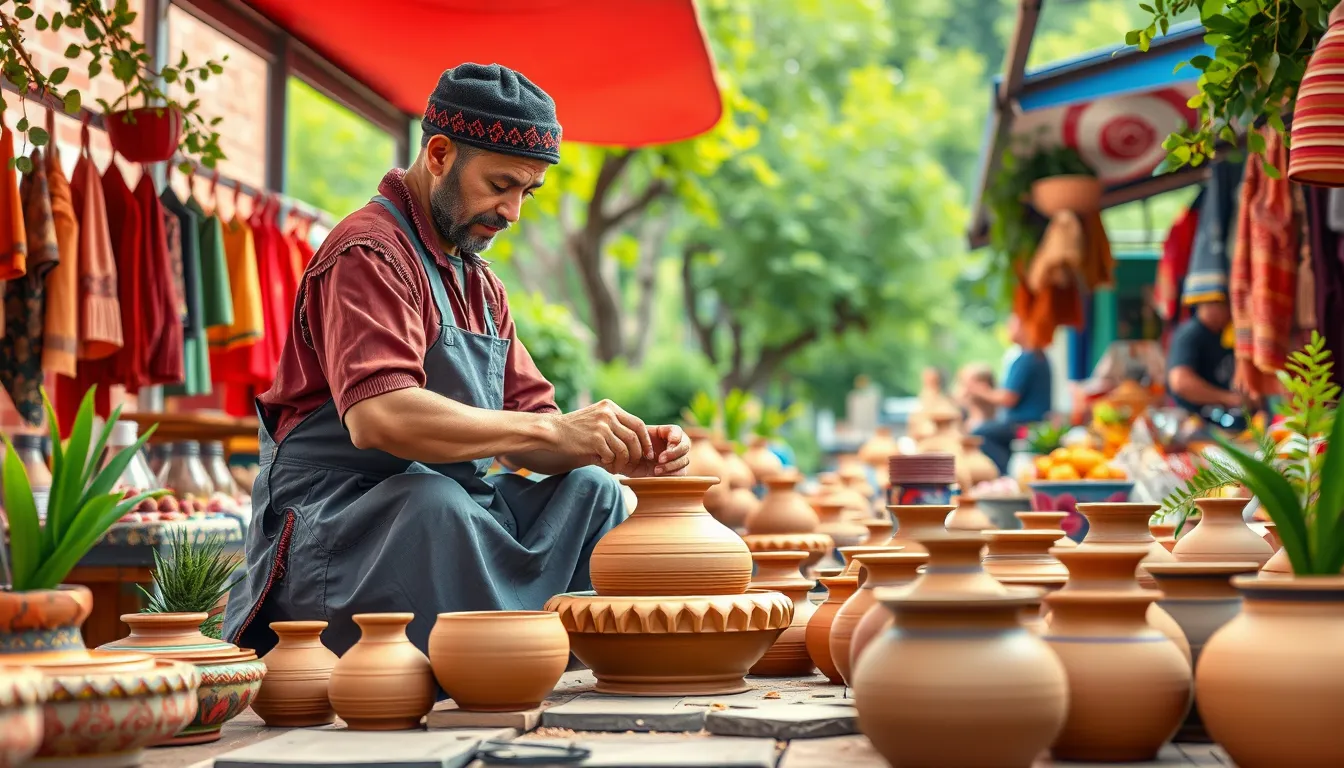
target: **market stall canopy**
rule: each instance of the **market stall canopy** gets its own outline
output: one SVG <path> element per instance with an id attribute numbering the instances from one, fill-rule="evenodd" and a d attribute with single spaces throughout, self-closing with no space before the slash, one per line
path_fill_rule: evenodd
<path id="1" fill-rule="evenodd" d="M 1008 94 L 1009 110 L 997 107 L 1003 77 L 994 80 L 991 98 L 995 104 L 981 160 L 981 173 L 969 238 L 972 248 L 987 244 L 989 223 L 983 200 L 1005 150 L 1065 144 L 1078 151 L 1084 161 L 1096 171 L 1105 188 L 1103 207 L 1115 206 L 1199 182 L 1207 177 L 1207 166 L 1156 176 L 1151 175 L 1167 153 L 1161 145 L 1170 133 L 1195 122 L 1197 113 L 1185 104 L 1194 93 L 1199 71 L 1179 64 L 1198 54 L 1214 52 L 1203 39 L 1204 29 L 1196 22 L 1171 28 L 1170 33 L 1155 40 L 1146 54 L 1131 46 L 1116 46 L 1025 73 L 1015 94 Z"/>
<path id="2" fill-rule="evenodd" d="M 248 4 L 293 36 L 403 111 L 419 116 L 442 71 L 463 62 L 498 63 L 518 70 L 554 97 L 566 140 L 631 147 L 678 141 L 707 132 L 720 118 L 722 107 L 713 62 L 692 0 L 640 0 L 631 3 L 608 0 L 516 0 L 506 3 L 470 0 L 325 0 L 318 3 L 289 0 L 247 0 Z"/>

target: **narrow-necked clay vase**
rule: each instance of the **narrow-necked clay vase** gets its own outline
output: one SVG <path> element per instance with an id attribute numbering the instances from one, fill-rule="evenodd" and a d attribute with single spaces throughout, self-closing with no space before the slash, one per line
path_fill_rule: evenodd
<path id="1" fill-rule="evenodd" d="M 704 493 L 703 506 L 713 515 L 717 515 L 726 502 L 731 489 L 727 479 L 727 470 L 722 457 L 714 447 L 711 430 L 697 427 L 685 427 L 684 432 L 691 441 L 691 448 L 688 455 L 689 462 L 685 476 L 718 478 L 720 482 L 708 488 Z"/>
<path id="2" fill-rule="evenodd" d="M 1190 644 L 1193 668 L 1197 668 L 1203 647 L 1212 634 L 1239 614 L 1242 608 L 1242 596 L 1231 584 L 1232 577 L 1254 574 L 1260 569 L 1255 563 L 1182 563 L 1152 564 L 1149 568 L 1164 596 L 1158 602 L 1179 624 Z M 1210 741 L 1199 714 L 1197 699 L 1196 704 L 1191 707 L 1176 736 L 1174 741 L 1206 743 Z"/>
<path id="3" fill-rule="evenodd" d="M 589 563 L 592 585 L 601 596 L 719 595 L 742 594 L 750 581 L 752 566 L 750 551 L 739 536 L 708 514 L 702 501 L 705 491 L 717 482 L 707 477 L 623 478 L 621 482 L 634 490 L 639 500 L 635 513 L 607 533 L 594 547 Z"/>
<path id="4" fill-rule="evenodd" d="M 771 535 L 815 532 L 819 522 L 817 515 L 807 501 L 795 488 L 801 477 L 795 470 L 785 470 L 772 476 L 765 481 L 767 491 L 757 512 L 747 520 L 747 532 L 752 535 Z"/>
<path id="5" fill-rule="evenodd" d="M 845 566 L 840 575 L 858 577 L 861 583 L 864 577 L 861 566 L 856 557 L 861 554 L 893 552 L 904 551 L 904 546 L 889 546 L 884 544 L 880 546 L 855 546 L 841 548 L 837 550 L 840 557 Z"/>
<path id="6" fill-rule="evenodd" d="M 946 529 L 951 530 L 960 530 L 976 532 L 994 529 L 994 525 L 978 506 L 974 497 L 962 491 L 955 499 L 956 507 L 946 521 Z"/>
<path id="7" fill-rule="evenodd" d="M 1175 532 L 1176 524 L 1171 522 L 1150 522 L 1149 527 L 1150 532 L 1156 541 L 1169 551 L 1173 549 L 1176 543 L 1176 539 Z"/>
<path id="8" fill-rule="evenodd" d="M 998 467 L 987 455 L 982 452 L 983 438 L 978 436 L 966 436 L 961 439 L 961 450 L 958 456 L 959 469 L 963 469 L 971 485 L 963 487 L 963 492 L 968 491 L 977 484 L 994 480 L 1001 476 Z"/>
<path id="9" fill-rule="evenodd" d="M 863 546 L 874 546 L 883 545 L 891 539 L 894 526 L 890 520 L 869 519 L 862 522 L 868 532 L 866 539 L 859 543 Z"/>
<path id="10" fill-rule="evenodd" d="M 1146 611 L 1162 594 L 1154 589 L 1120 590 L 1092 589 L 1071 581 L 1062 589 L 1044 597 L 1051 610 L 1046 640 L 1065 667 L 1069 684 L 1068 715 L 1064 728 L 1050 750 L 1055 760 L 1091 762 L 1139 762 L 1152 760 L 1177 730 L 1192 702 L 1192 672 L 1187 659 L 1170 639 L 1147 622 Z M 1100 557 L 1124 562 L 1116 567 L 1133 572 L 1148 551 L 1146 544 L 1091 549 L 1058 550 L 1058 556 L 1071 571 L 1080 564 L 1088 568 Z"/>
<path id="11" fill-rule="evenodd" d="M 415 616 L 411 613 L 354 614 L 353 619 L 361 629 L 361 638 L 336 663 L 331 674 L 328 693 L 331 705 L 351 730 L 410 730 L 419 728 L 423 718 L 433 707 L 435 700 L 435 679 L 428 657 L 417 649 L 407 637 L 406 628 Z"/>
<path id="12" fill-rule="evenodd" d="M 1059 511 L 1018 511 L 1013 514 L 1022 523 L 1022 530 L 1062 530 L 1063 521 L 1069 516 L 1069 512 Z M 1056 542 L 1055 546 L 1069 548 L 1078 546 L 1077 542 L 1065 535 L 1064 535 Z"/>
<path id="13" fill-rule="evenodd" d="M 895 533 L 889 541 L 889 545 L 899 545 L 904 547 L 904 551 L 911 552 L 925 551 L 920 541 L 934 536 L 947 535 L 946 520 L 955 507 L 945 505 L 895 505 L 887 507 L 895 524 Z"/>
<path id="14" fill-rule="evenodd" d="M 808 622 L 805 634 L 806 647 L 813 663 L 833 684 L 843 684 L 843 680 L 832 658 L 830 647 L 830 631 L 836 615 L 844 603 L 858 589 L 858 576 L 842 576 L 820 579 L 821 584 L 827 589 L 827 596 L 824 602 L 819 605 Z"/>
<path id="15" fill-rule="evenodd" d="M 751 470 L 757 483 L 761 484 L 772 475 L 783 469 L 783 461 L 769 447 L 769 440 L 764 437 L 757 436 L 752 438 L 748 448 L 743 455 L 743 459 Z"/>
<path id="16" fill-rule="evenodd" d="M 570 650 L 569 638 L 558 614 L 548 611 L 481 611 L 440 613 L 429 637 L 428 647 L 431 666 L 439 684 L 461 710 L 483 712 L 518 711 L 536 708 L 553 690 L 567 667 Z"/>
<path id="17" fill-rule="evenodd" d="M 987 546 L 983 561 L 984 570 L 997 579 L 1019 578 L 1050 579 L 1068 576 L 1067 570 L 1050 552 L 1053 545 L 1063 534 L 1063 530 L 1026 530 L 986 531 Z"/>
<path id="18" fill-rule="evenodd" d="M 812 500 L 811 504 L 819 519 L 819 524 L 816 531 L 830 536 L 837 547 L 846 547 L 860 545 L 869 533 L 864 525 L 844 519 L 843 514 L 846 510 L 845 501 L 831 494 Z"/>
<path id="19" fill-rule="evenodd" d="M 327 621 L 273 621 L 269 626 L 277 634 L 278 642 L 261 660 L 266 664 L 267 673 L 260 690 L 252 703 L 252 709 L 269 727 L 308 727 L 330 724 L 336 718 L 328 697 L 329 681 L 338 657 L 321 643 L 321 633 L 327 626 Z"/>
<path id="20" fill-rule="evenodd" d="M 917 569 L 928 561 L 927 553 L 883 552 L 858 554 L 854 557 L 864 572 L 859 589 L 841 606 L 832 622 L 829 641 L 832 660 L 845 684 L 852 685 L 851 672 L 855 634 L 860 623 L 872 608 L 885 613 L 874 597 L 874 588 L 909 585 L 917 576 Z M 882 627 L 879 614 L 877 628 Z"/>
<path id="21" fill-rule="evenodd" d="M 1068 684 L 1060 661 L 1041 639 L 1022 628 L 1018 616 L 1029 604 L 1040 599 L 1039 592 L 1020 588 L 997 595 L 928 592 L 899 587 L 878 589 L 875 596 L 895 615 L 897 631 L 883 633 L 861 654 L 853 674 L 859 728 L 890 765 L 914 768 L 1029 768 L 1059 733 L 1066 717 Z"/>
<path id="22" fill-rule="evenodd" d="M 1148 563 L 1177 562 L 1175 555 L 1157 542 L 1149 529 L 1149 523 L 1153 515 L 1160 507 L 1156 504 L 1133 502 L 1118 503 L 1079 503 L 1076 510 L 1087 518 L 1089 529 L 1079 547 L 1091 544 L 1145 544 L 1149 546 L 1149 555 L 1142 560 L 1137 572 L 1139 584 L 1146 588 L 1155 588 L 1156 583 L 1142 566 Z"/>
<path id="23" fill-rule="evenodd" d="M 984 569 L 981 556 L 988 540 L 983 534 L 964 532 L 950 532 L 942 536 L 934 535 L 919 542 L 929 557 L 928 563 L 920 569 L 918 578 L 909 586 L 913 590 L 925 590 L 932 593 L 954 593 L 972 595 L 1003 595 L 1008 593 L 1007 589 Z"/>
<path id="24" fill-rule="evenodd" d="M 755 665 L 751 667 L 750 674 L 760 676 L 804 676 L 812 674 L 814 666 L 806 646 L 806 627 L 817 608 L 808 597 L 814 581 L 802 577 L 800 569 L 810 553 L 799 551 L 761 552 L 751 554 L 757 569 L 749 588 L 780 592 L 793 601 L 794 609 L 792 621 Z"/>
<path id="25" fill-rule="evenodd" d="M 728 485 L 730 490 L 742 488 L 749 490 L 753 489 L 756 482 L 749 466 L 737 452 L 733 443 L 725 438 L 715 438 L 712 443 L 722 458 L 726 476 L 724 480 Z"/>
<path id="26" fill-rule="evenodd" d="M 1246 524 L 1242 514 L 1249 500 L 1242 498 L 1204 498 L 1194 501 L 1200 510 L 1199 522 L 1177 541 L 1171 553 L 1180 562 L 1230 562 L 1255 561 L 1262 567 L 1274 554 L 1273 548 Z"/>

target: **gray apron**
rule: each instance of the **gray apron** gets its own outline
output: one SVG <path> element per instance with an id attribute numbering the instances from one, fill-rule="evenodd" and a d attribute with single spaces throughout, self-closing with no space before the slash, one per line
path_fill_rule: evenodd
<path id="1" fill-rule="evenodd" d="M 331 400 L 309 415 L 277 445 L 273 438 L 275 425 L 260 409 L 260 470 L 253 488 L 253 520 L 246 538 L 246 576 L 232 589 L 225 614 L 224 637 L 261 655 L 273 647 L 276 638 L 267 625 L 278 620 L 327 620 L 323 642 L 337 654 L 344 653 L 360 636 L 351 616 L 368 612 L 414 612 L 408 636 L 424 652 L 438 613 L 474 610 L 538 610 L 556 593 L 590 589 L 588 559 L 597 540 L 624 516 L 624 504 L 615 478 L 594 466 L 537 481 L 509 472 L 486 477 L 493 458 L 433 466 L 354 446 Z M 401 212 L 386 197 L 374 198 L 393 216 L 415 246 L 441 319 L 441 328 L 424 361 L 426 389 L 470 406 L 501 410 L 509 339 L 500 338 L 487 308 L 487 334 L 474 334 L 457 327 L 439 267 Z"/>

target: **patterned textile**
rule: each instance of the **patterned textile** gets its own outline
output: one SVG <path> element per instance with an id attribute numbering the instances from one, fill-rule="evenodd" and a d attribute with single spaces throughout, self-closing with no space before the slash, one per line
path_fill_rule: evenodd
<path id="1" fill-rule="evenodd" d="M 0 342 L 0 381 L 20 416 L 30 425 L 37 426 L 42 423 L 44 410 L 41 397 L 41 388 L 44 378 L 41 364 L 44 333 L 45 280 L 48 274 L 58 263 L 60 259 L 41 149 L 32 153 L 33 171 L 23 176 L 18 193 L 23 205 L 27 261 L 26 274 L 8 281 L 4 288 L 5 333 Z"/>

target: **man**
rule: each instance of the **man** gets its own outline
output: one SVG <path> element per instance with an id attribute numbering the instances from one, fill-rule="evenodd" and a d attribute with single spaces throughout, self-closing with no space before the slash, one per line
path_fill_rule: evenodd
<path id="1" fill-rule="evenodd" d="M 1231 409 L 1242 405 L 1241 397 L 1231 389 L 1235 368 L 1234 351 L 1223 344 L 1222 336 L 1230 321 L 1230 310 L 1226 301 L 1205 301 L 1197 305 L 1194 315 L 1180 324 L 1172 334 L 1167 359 L 1167 389 L 1175 403 L 1184 410 L 1207 417 L 1212 415 L 1212 409 Z"/>
<path id="2" fill-rule="evenodd" d="M 1030 348 L 1025 345 L 1026 335 L 1017 315 L 1010 315 L 1007 323 L 1010 337 L 1013 343 L 1021 347 L 1021 353 L 1010 363 L 1001 388 L 996 388 L 983 380 L 968 382 L 968 394 L 1004 411 L 996 420 L 983 423 L 971 432 L 984 438 L 981 450 L 995 462 L 1001 472 L 1006 474 L 1013 440 L 1022 426 L 1044 420 L 1051 409 L 1053 390 L 1051 366 L 1043 350 Z"/>
<path id="3" fill-rule="evenodd" d="M 408 635 L 424 651 L 437 613 L 470 610 L 537 610 L 555 593 L 589 588 L 588 559 L 597 540 L 620 520 L 625 505 L 611 473 L 661 477 L 684 473 L 690 442 L 676 426 L 648 426 L 607 400 L 571 414 L 558 413 L 551 384 L 544 379 L 516 335 L 503 285 L 479 256 L 496 234 L 518 221 L 521 207 L 558 159 L 560 129 L 551 98 L 517 72 L 495 65 L 464 64 L 443 74 L 427 106 L 421 151 L 409 171 L 389 171 L 373 201 L 338 224 L 312 259 L 303 279 L 274 386 L 259 398 L 261 470 L 253 490 L 254 515 L 246 546 L 247 576 L 231 593 L 225 619 L 225 636 L 263 654 L 275 641 L 266 625 L 274 620 L 327 620 L 324 642 L 339 654 L 359 639 L 352 615 L 369 612 L 414 612 Z M 551 477 L 539 482 L 517 474 L 485 475 L 495 459 Z"/>

